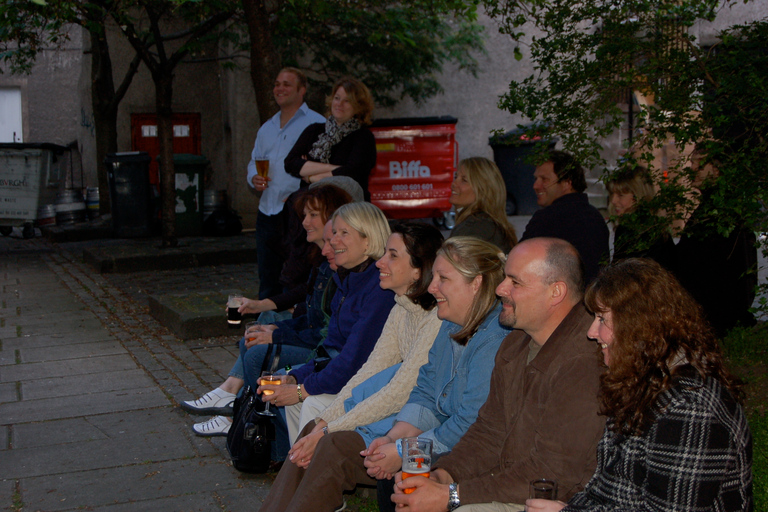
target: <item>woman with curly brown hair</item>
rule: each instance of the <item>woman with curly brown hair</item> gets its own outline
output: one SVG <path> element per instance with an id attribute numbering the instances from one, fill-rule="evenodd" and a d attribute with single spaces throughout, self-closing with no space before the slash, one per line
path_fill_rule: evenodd
<path id="1" fill-rule="evenodd" d="M 598 446 L 598 465 L 595 473 L 583 492 L 574 496 L 568 504 L 544 500 L 527 500 L 528 511 L 712 511 L 752 511 L 754 507 L 752 491 L 752 439 L 740 401 L 741 395 L 738 383 L 725 369 L 716 338 L 705 321 L 700 307 L 669 272 L 652 260 L 631 258 L 606 268 L 588 288 L 584 301 L 597 317 L 586 335 L 600 344 L 608 370 L 601 378 L 601 409 L 608 417 L 605 432 Z"/>

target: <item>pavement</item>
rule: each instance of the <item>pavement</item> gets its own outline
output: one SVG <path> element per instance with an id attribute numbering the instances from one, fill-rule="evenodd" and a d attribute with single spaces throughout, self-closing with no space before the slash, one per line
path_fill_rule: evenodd
<path id="1" fill-rule="evenodd" d="M 107 246 L 115 241 L 54 243 L 42 238 L 22 239 L 18 233 L 0 239 L 0 506 L 3 510 L 56 511 L 78 510 L 109 511 L 205 511 L 254 510 L 260 506 L 274 475 L 244 475 L 231 468 L 223 438 L 199 438 L 189 428 L 196 418 L 181 411 L 177 401 L 194 398 L 222 382 L 235 358 L 237 334 L 183 341 L 150 314 L 148 297 L 153 293 L 221 289 L 255 281 L 255 264 L 233 264 L 160 271 L 148 269 L 122 274 L 101 273 L 83 259 L 83 244 Z M 222 307 L 218 322 L 225 324 Z"/>

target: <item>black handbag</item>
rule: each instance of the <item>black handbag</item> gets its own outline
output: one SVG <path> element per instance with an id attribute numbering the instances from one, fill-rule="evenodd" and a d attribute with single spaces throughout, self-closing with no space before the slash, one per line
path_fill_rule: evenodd
<path id="1" fill-rule="evenodd" d="M 275 429 L 270 417 L 257 414 L 266 407 L 254 388 L 246 386 L 241 395 L 237 397 L 233 405 L 233 423 L 227 435 L 227 448 L 234 467 L 239 471 L 249 473 L 264 473 L 268 471 L 271 459 L 271 445 L 275 438 Z M 269 363 L 273 347 L 275 347 L 275 354 L 271 361 L 271 371 L 275 371 L 279 363 L 281 344 L 272 343 L 269 347 L 263 361 L 261 371 L 266 371 Z"/>

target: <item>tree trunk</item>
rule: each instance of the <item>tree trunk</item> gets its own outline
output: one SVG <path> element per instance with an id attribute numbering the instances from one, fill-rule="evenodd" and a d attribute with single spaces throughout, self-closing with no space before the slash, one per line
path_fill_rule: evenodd
<path id="1" fill-rule="evenodd" d="M 156 111 L 158 127 L 159 157 L 159 163 L 161 175 L 161 206 L 163 247 L 175 247 L 178 243 L 175 234 L 175 208 L 176 200 L 175 173 L 173 161 L 173 129 L 172 116 L 173 72 L 161 65 L 153 76 L 156 89 Z"/>
<path id="2" fill-rule="evenodd" d="M 104 161 L 107 154 L 117 152 L 117 106 L 120 102 L 115 100 L 115 92 L 110 54 L 105 32 L 101 28 L 94 30 L 89 30 L 91 45 L 91 100 L 94 119 L 96 146 L 96 160 L 99 194 L 100 214 L 110 213 L 111 209 L 107 170 Z"/>
<path id="3" fill-rule="evenodd" d="M 274 100 L 272 92 L 274 81 L 281 67 L 280 57 L 272 41 L 268 12 L 264 0 L 242 0 L 243 7 L 250 38 L 250 72 L 256 98 L 256 102 L 261 125 L 277 112 L 278 108 Z"/>

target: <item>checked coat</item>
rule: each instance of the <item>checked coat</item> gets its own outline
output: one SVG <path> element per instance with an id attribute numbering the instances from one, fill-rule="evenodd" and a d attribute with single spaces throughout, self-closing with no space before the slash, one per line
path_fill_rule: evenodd
<path id="1" fill-rule="evenodd" d="M 689 366 L 679 373 L 671 388 L 658 397 L 655 420 L 644 433 L 638 436 L 624 436 L 610 430 L 612 423 L 610 418 L 598 447 L 596 472 L 584 490 L 573 497 L 563 512 L 587 511 L 600 512 L 619 511 L 712 512 L 752 511 L 754 507 L 752 492 L 752 439 L 743 409 L 720 382 L 711 378 L 703 379 Z"/>

